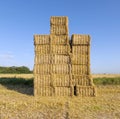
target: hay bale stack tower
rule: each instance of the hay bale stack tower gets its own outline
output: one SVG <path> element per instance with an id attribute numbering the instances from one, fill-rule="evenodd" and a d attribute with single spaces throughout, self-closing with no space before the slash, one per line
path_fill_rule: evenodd
<path id="1" fill-rule="evenodd" d="M 34 35 L 35 54 L 34 75 L 34 95 L 37 96 L 75 96 L 73 95 L 80 96 L 95 96 L 96 91 L 92 81 L 92 79 L 90 75 L 90 36 L 88 35 L 80 35 L 76 34 L 72 35 L 71 41 L 70 43 L 70 39 L 68 35 L 68 18 L 66 17 L 51 17 L 50 22 L 50 35 Z"/>

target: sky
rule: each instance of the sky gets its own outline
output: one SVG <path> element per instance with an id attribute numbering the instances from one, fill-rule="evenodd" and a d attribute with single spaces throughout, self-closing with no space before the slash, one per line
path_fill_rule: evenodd
<path id="1" fill-rule="evenodd" d="M 120 73 L 120 0 L 0 0 L 0 66 L 28 66 L 32 71 L 34 64 L 34 53 L 33 34 L 50 34 L 50 16 L 68 16 L 69 22 L 69 37 L 73 34 L 90 34 L 91 38 L 91 73 Z"/>

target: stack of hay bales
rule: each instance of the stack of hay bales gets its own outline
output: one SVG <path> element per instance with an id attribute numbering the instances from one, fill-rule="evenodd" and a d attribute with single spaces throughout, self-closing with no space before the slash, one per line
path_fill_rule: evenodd
<path id="1" fill-rule="evenodd" d="M 36 35 L 34 36 L 35 52 L 35 57 L 34 74 L 35 78 L 34 83 L 34 95 L 47 96 L 54 96 L 52 95 L 59 96 L 70 96 L 72 91 L 71 92 L 72 88 L 70 86 L 70 63 L 70 48 L 68 32 L 68 18 L 66 17 L 51 17 L 50 25 L 51 27 L 51 34 L 49 35 Z"/>
<path id="2" fill-rule="evenodd" d="M 90 73 L 90 37 L 89 35 L 85 35 L 73 34 L 72 37 L 72 55 L 71 59 L 72 71 L 72 77 L 75 93 L 76 91 L 76 95 L 81 96 L 94 96 L 96 91 L 95 92 L 95 87 L 94 87 Z"/>
<path id="3" fill-rule="evenodd" d="M 71 68 L 70 61 L 70 48 L 68 32 L 68 18 L 66 17 L 51 17 L 50 24 L 51 28 L 50 30 L 51 36 L 50 34 L 52 50 L 51 53 L 53 56 L 53 60 L 52 64 L 53 68 L 52 73 L 52 79 L 53 85 L 55 89 L 55 96 L 70 96 L 72 91 L 72 87 L 69 85 L 71 84 L 70 79 L 71 73 L 70 66 Z"/>
<path id="4" fill-rule="evenodd" d="M 35 53 L 35 57 L 34 61 L 35 59 L 34 63 L 35 61 L 34 68 L 34 95 L 47 96 L 52 96 L 54 91 L 54 89 L 55 88 L 51 87 L 51 75 L 50 77 L 51 71 L 51 62 L 50 47 L 50 35 L 35 35 L 34 37 Z"/>
<path id="5" fill-rule="evenodd" d="M 35 54 L 34 75 L 34 95 L 37 96 L 71 96 L 75 95 L 80 96 L 95 96 L 95 87 L 94 87 L 90 73 L 90 39 L 89 35 L 78 35 L 76 34 L 72 35 L 72 39 L 70 44 L 70 42 L 68 34 L 68 18 L 66 17 L 51 17 L 50 22 L 50 35 L 34 35 Z"/>

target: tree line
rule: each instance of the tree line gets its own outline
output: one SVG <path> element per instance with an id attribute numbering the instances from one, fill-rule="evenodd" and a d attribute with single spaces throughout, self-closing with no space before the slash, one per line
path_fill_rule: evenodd
<path id="1" fill-rule="evenodd" d="M 4 67 L 0 66 L 0 74 L 21 74 L 25 73 L 23 74 L 33 73 L 33 71 L 31 71 L 28 67 L 24 66 L 16 67 L 17 66 L 8 67 Z"/>

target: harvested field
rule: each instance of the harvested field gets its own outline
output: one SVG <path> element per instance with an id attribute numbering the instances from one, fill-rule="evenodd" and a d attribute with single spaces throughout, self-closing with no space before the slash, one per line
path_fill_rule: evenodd
<path id="1" fill-rule="evenodd" d="M 32 74 L 0 74 L 0 78 L 33 78 L 35 76 Z M 109 78 L 120 77 L 120 74 L 92 74 L 92 77 L 95 78 L 104 78 L 102 77 Z"/>
<path id="2" fill-rule="evenodd" d="M 39 119 L 37 118 L 44 119 L 54 119 L 52 118 L 59 119 L 67 119 L 65 118 L 74 119 L 119 119 L 120 117 L 120 85 L 110 85 L 102 86 L 104 85 L 99 86 L 98 84 L 97 88 L 97 97 L 77 97 L 75 96 L 71 98 L 72 97 L 61 97 L 61 98 L 53 96 L 54 97 L 34 97 L 33 94 L 33 87 L 29 85 L 19 84 L 20 83 L 16 84 L 13 85 L 9 83 L 10 84 L 1 83 L 0 88 L 0 119 Z M 68 88 L 64 89 L 66 95 L 66 93 L 67 89 Z"/>

